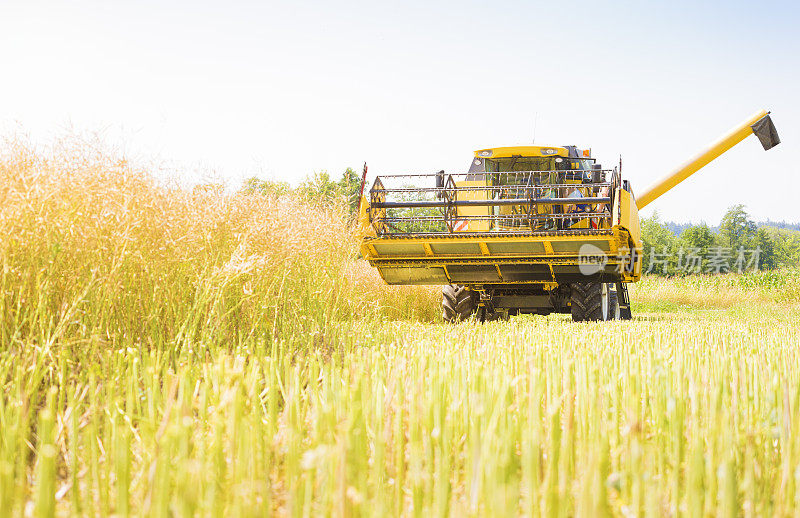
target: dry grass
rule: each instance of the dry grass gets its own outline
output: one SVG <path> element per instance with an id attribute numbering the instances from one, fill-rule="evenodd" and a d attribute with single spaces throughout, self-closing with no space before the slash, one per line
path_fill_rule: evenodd
<path id="1" fill-rule="evenodd" d="M 231 344 L 253 335 L 270 339 L 322 332 L 329 322 L 386 314 L 396 317 L 433 318 L 430 310 L 419 311 L 418 290 L 386 288 L 379 278 L 356 260 L 358 238 L 349 225 L 343 207 L 319 206 L 291 198 L 225 193 L 219 189 L 189 191 L 161 187 L 145 171 L 83 145 L 60 145 L 46 153 L 36 153 L 20 141 L 7 142 L 0 166 L 0 255 L 3 264 L 2 331 L 5 344 L 23 341 L 83 340 L 93 337 L 115 343 L 163 344 L 177 341 Z"/>

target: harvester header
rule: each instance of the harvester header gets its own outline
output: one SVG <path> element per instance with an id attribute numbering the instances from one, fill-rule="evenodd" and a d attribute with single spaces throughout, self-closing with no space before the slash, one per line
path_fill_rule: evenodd
<path id="1" fill-rule="evenodd" d="M 533 145 L 487 148 L 475 151 L 467 171 L 460 173 L 377 175 L 368 193 L 361 198 L 360 219 L 365 235 L 360 252 L 389 284 L 444 284 L 442 301 L 445 320 L 460 320 L 476 313 L 482 320 L 522 313 L 570 313 L 575 321 L 631 318 L 626 285 L 641 279 L 642 251 L 638 211 L 753 132 L 768 150 L 780 141 L 767 111 L 761 111 L 635 199 L 630 183 L 622 178 L 619 169 L 602 168 L 589 151 L 572 146 L 543 146 Z"/>

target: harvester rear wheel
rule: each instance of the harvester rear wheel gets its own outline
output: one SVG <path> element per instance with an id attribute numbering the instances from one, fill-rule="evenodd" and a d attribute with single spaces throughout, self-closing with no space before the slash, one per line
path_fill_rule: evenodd
<path id="1" fill-rule="evenodd" d="M 446 322 L 454 322 L 463 321 L 474 313 L 477 307 L 478 301 L 478 295 L 476 291 L 468 290 L 465 286 L 453 285 L 445 285 L 442 290 L 442 297 L 443 317 Z"/>
<path id="2" fill-rule="evenodd" d="M 580 282 L 572 284 L 571 300 L 571 313 L 573 321 L 603 321 L 612 320 L 618 317 L 618 307 L 616 293 L 612 291 L 609 283 L 595 282 Z"/>

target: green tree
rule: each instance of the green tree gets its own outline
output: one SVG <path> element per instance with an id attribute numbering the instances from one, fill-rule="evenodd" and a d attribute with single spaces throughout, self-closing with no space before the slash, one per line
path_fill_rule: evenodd
<path id="1" fill-rule="evenodd" d="M 348 201 L 351 213 L 355 213 L 358 209 L 360 201 L 358 197 L 361 185 L 361 176 L 352 168 L 348 167 L 344 172 L 339 182 L 339 188 L 342 195 L 345 196 Z"/>
<path id="2" fill-rule="evenodd" d="M 769 235 L 774 247 L 775 253 L 775 262 L 778 267 L 790 267 L 795 268 L 800 267 L 800 231 L 770 227 L 762 227 Z"/>
<path id="3" fill-rule="evenodd" d="M 338 183 L 332 179 L 327 171 L 321 171 L 314 173 L 303 181 L 298 188 L 299 193 L 309 199 L 320 200 L 333 199 L 338 193 Z"/>
<path id="4" fill-rule="evenodd" d="M 709 250 L 714 246 L 716 240 L 716 236 L 712 230 L 705 224 L 687 227 L 681 234 L 679 238 L 679 248 L 680 267 L 682 273 L 697 273 L 703 269 L 703 262 L 709 254 Z"/>
<path id="5" fill-rule="evenodd" d="M 747 250 L 754 248 L 755 241 L 757 230 L 755 224 L 744 209 L 744 205 L 738 204 L 728 209 L 721 222 L 719 233 L 719 244 L 723 247 L 730 248 L 735 254 L 741 247 Z"/>
<path id="6" fill-rule="evenodd" d="M 643 272 L 664 275 L 671 275 L 677 272 L 677 259 L 678 241 L 676 237 L 661 221 L 657 212 L 650 217 L 642 219 L 640 227 L 643 245 Z"/>
<path id="7" fill-rule="evenodd" d="M 279 196 L 292 193 L 311 200 L 322 201 L 331 201 L 335 199 L 344 199 L 353 215 L 357 210 L 359 205 L 358 193 L 360 189 L 361 179 L 358 173 L 351 168 L 347 168 L 339 179 L 335 181 L 327 171 L 316 172 L 308 177 L 294 190 L 287 182 L 278 181 L 262 180 L 256 177 L 252 177 L 245 180 L 242 191 L 248 193 L 256 193 L 271 196 Z"/>
<path id="8" fill-rule="evenodd" d="M 697 249 L 702 257 L 708 253 L 709 248 L 713 247 L 715 240 L 715 234 L 705 223 L 698 225 L 689 227 L 682 232 L 680 236 L 680 245 L 686 249 Z"/>
<path id="9" fill-rule="evenodd" d="M 754 242 L 759 251 L 759 256 L 758 269 L 775 269 L 778 265 L 778 257 L 776 253 L 776 249 L 775 244 L 766 228 L 758 228 L 754 241 Z"/>
<path id="10" fill-rule="evenodd" d="M 256 177 L 252 177 L 245 180 L 242 191 L 251 194 L 256 193 L 271 196 L 279 196 L 287 194 L 291 192 L 291 186 L 286 182 L 262 180 Z"/>
<path id="11" fill-rule="evenodd" d="M 344 172 L 339 180 L 333 180 L 329 174 L 325 171 L 315 173 L 310 177 L 300 184 L 299 190 L 300 194 L 310 199 L 319 200 L 332 200 L 338 198 L 344 198 L 349 207 L 351 213 L 355 213 L 359 205 L 358 195 L 360 188 L 361 179 L 357 173 L 351 168 L 347 168 Z"/>

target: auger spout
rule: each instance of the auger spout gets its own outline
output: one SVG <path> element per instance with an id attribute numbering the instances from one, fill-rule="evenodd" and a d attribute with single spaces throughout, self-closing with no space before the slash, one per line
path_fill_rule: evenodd
<path id="1" fill-rule="evenodd" d="M 761 110 L 742 123 L 731 130 L 725 135 L 694 157 L 652 185 L 636 198 L 636 207 L 640 210 L 734 146 L 751 134 L 756 134 L 765 150 L 769 150 L 780 142 L 777 132 L 772 122 L 768 111 Z"/>

